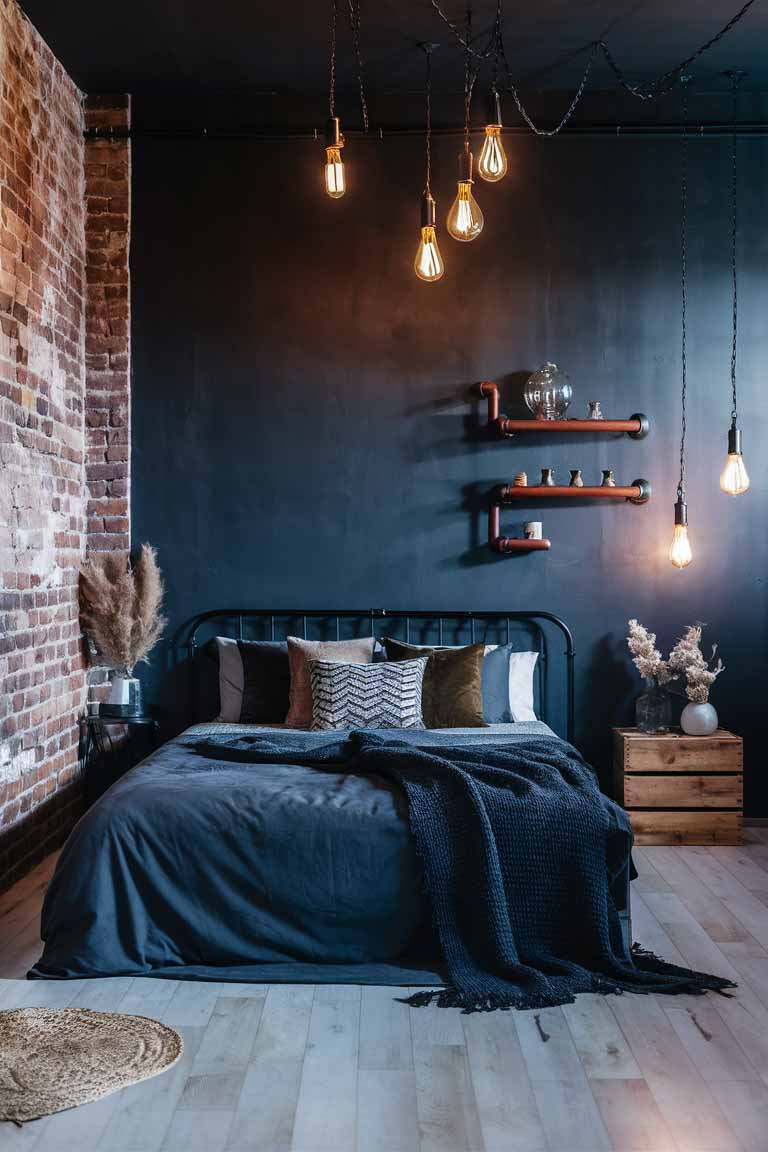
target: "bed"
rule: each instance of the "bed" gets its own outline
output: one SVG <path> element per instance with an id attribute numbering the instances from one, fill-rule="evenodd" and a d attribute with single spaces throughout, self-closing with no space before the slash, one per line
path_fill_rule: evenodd
<path id="1" fill-rule="evenodd" d="M 309 767 L 301 762 L 340 734 L 288 731 L 281 727 L 229 725 L 209 721 L 192 725 L 119 780 L 78 823 L 63 850 L 45 900 L 42 924 L 44 953 L 29 975 L 50 978 L 127 975 L 242 981 L 345 982 L 411 985 L 441 984 L 445 977 L 404 796 L 388 779 Z M 272 612 L 244 611 L 207 613 L 194 622 L 188 637 L 191 700 L 211 714 L 207 643 L 213 635 L 277 637 L 289 634 L 338 636 L 399 631 L 408 641 L 451 643 L 511 640 L 538 648 L 536 708 L 541 720 L 482 728 L 421 731 L 379 730 L 380 740 L 440 751 L 505 746 L 553 737 L 556 725 L 568 739 L 573 731 L 573 643 L 567 627 L 550 613 L 407 613 Z M 256 734 L 277 748 L 290 739 L 296 762 L 233 763 L 215 749 L 244 734 Z M 629 942 L 629 852 L 621 869 L 613 869 L 609 885 Z M 629 844 L 630 833 L 622 810 L 602 796 L 607 818 Z"/>

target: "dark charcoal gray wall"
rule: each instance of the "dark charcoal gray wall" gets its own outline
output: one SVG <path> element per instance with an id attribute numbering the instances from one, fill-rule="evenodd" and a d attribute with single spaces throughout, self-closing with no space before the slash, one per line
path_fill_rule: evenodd
<path id="1" fill-rule="evenodd" d="M 768 143 L 746 139 L 739 143 L 744 181 L 741 244 L 741 405 L 752 490 L 739 500 L 718 492 L 729 409 L 728 141 L 692 141 L 689 313 L 689 506 L 695 561 L 687 571 L 675 571 L 667 560 L 676 483 L 680 410 L 679 143 L 672 140 L 515 140 L 509 145 L 512 177 L 497 187 L 477 187 L 487 226 L 478 242 L 464 247 L 440 235 L 447 273 L 439 285 L 423 285 L 412 275 L 422 177 L 420 141 L 357 142 L 347 148 L 349 195 L 336 203 L 321 194 L 320 145 L 136 142 L 133 253 L 133 539 L 156 543 L 167 581 L 171 631 L 199 610 L 222 605 L 548 609 L 562 615 L 574 630 L 578 652 L 578 741 L 603 768 L 609 759 L 609 726 L 628 721 L 639 685 L 622 644 L 627 617 L 637 615 L 668 646 L 688 621 L 705 620 L 729 667 L 712 693 L 723 723 L 748 737 L 748 809 L 766 815 L 768 795 L 761 755 L 766 639 L 766 265 L 765 191 Z M 653 434 L 642 443 L 610 438 L 482 443 L 473 438 L 467 386 L 484 376 L 502 382 L 509 410 L 526 373 L 549 357 L 568 370 L 576 394 L 571 414 L 583 415 L 588 399 L 599 398 L 608 416 L 649 413 Z M 581 466 L 589 479 L 612 466 L 621 482 L 647 476 L 655 491 L 650 506 L 532 507 L 516 517 L 542 519 L 553 551 L 522 558 L 494 558 L 484 546 L 483 493 L 523 468 L 533 477 L 542 465 Z M 171 729 L 185 721 L 180 677 L 170 673 L 167 646 L 144 678 Z M 452 192 L 456 142 L 437 143 L 435 191 L 443 221 Z"/>

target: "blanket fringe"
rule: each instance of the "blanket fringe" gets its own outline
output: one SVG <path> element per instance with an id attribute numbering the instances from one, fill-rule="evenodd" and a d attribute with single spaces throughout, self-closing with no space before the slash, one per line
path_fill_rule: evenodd
<path id="1" fill-rule="evenodd" d="M 621 995 L 626 992 L 638 994 L 679 994 L 702 995 L 710 991 L 728 997 L 729 993 L 725 989 L 737 987 L 735 983 L 727 979 L 671 964 L 635 943 L 632 947 L 632 961 L 638 970 L 647 974 L 677 978 L 675 983 L 646 983 L 620 980 L 595 974 L 590 987 L 584 991 L 605 995 Z M 425 1007 L 433 1004 L 441 1008 L 458 1008 L 465 1014 L 503 1010 L 535 1010 L 575 1002 L 575 995 L 563 992 L 538 990 L 533 992 L 521 990 L 500 994 L 474 995 L 448 985 L 442 988 L 423 990 L 397 1000 L 414 1008 Z"/>

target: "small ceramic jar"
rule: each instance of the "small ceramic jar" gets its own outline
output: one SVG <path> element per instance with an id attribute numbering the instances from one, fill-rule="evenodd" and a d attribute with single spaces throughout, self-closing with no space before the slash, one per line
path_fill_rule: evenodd
<path id="1" fill-rule="evenodd" d="M 602 481 L 601 486 L 606 487 L 616 487 L 613 470 L 606 469 L 602 471 Z"/>
<path id="2" fill-rule="evenodd" d="M 541 478 L 540 482 L 541 486 L 546 486 L 548 487 L 555 486 L 554 469 L 552 468 L 542 468 L 541 473 Z"/>
<path id="3" fill-rule="evenodd" d="M 583 487 L 584 485 L 581 469 L 572 469 L 570 472 L 570 487 Z"/>

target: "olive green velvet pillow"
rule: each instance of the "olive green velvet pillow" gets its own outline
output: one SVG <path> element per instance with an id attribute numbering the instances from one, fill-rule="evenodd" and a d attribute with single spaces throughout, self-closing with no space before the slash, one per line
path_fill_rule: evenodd
<path id="1" fill-rule="evenodd" d="M 485 727 L 481 689 L 481 671 L 486 646 L 481 643 L 457 649 L 443 649 L 415 646 L 386 637 L 382 639 L 388 659 L 395 661 L 412 659 L 425 656 L 429 657 L 423 681 L 422 696 L 422 709 L 425 726 L 431 728 Z"/>

